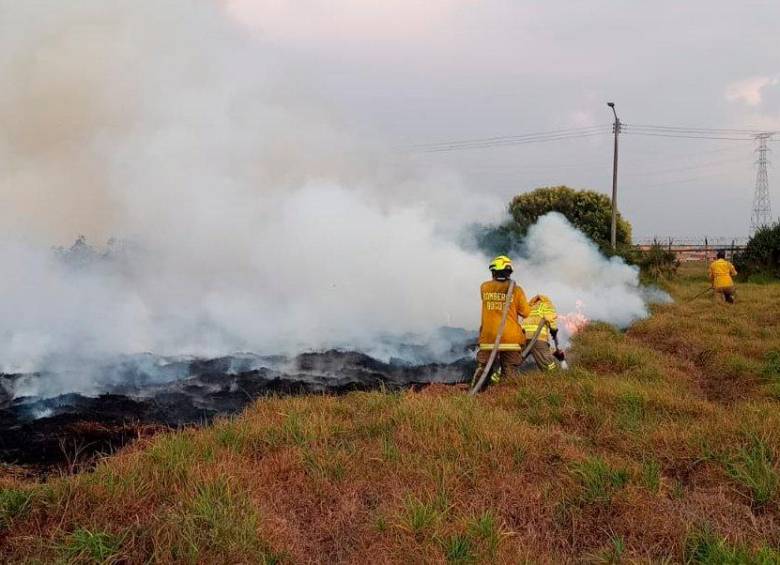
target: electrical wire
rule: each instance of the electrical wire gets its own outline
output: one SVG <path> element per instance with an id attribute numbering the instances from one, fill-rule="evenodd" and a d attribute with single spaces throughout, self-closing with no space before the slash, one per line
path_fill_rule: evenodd
<path id="1" fill-rule="evenodd" d="M 703 128 L 672 126 L 638 125 L 634 124 L 621 124 L 621 133 L 645 136 L 690 139 L 722 140 L 735 141 L 754 141 L 758 136 L 765 135 L 771 136 L 774 132 L 748 129 L 708 128 Z"/>
<path id="2" fill-rule="evenodd" d="M 620 125 L 636 129 L 655 131 L 699 132 L 700 133 L 723 134 L 746 134 L 757 135 L 767 133 L 772 133 L 765 130 L 745 129 L 713 128 L 703 128 L 676 126 L 666 126 L 639 124 L 633 124 L 629 123 Z"/>
<path id="3" fill-rule="evenodd" d="M 587 128 L 575 128 L 567 130 L 558 130 L 547 132 L 514 136 L 507 136 L 478 139 L 415 145 L 410 147 L 409 150 L 420 153 L 431 153 L 473 149 L 479 149 L 555 141 L 605 135 L 609 133 L 609 126 L 595 126 Z"/>
<path id="4" fill-rule="evenodd" d="M 602 131 L 600 132 L 587 133 L 572 135 L 566 135 L 552 136 L 533 138 L 514 141 L 508 141 L 497 143 L 491 143 L 467 145 L 447 146 L 422 150 L 419 153 L 433 153 L 477 149 L 482 149 L 539 143 L 591 137 L 608 135 L 609 131 Z"/>
<path id="5" fill-rule="evenodd" d="M 553 130 L 526 134 L 465 139 L 412 145 L 404 149 L 416 153 L 432 153 L 491 148 L 549 142 L 600 136 L 614 131 L 614 125 L 604 125 Z M 699 140 L 734 141 L 754 141 L 758 135 L 772 135 L 776 133 L 752 129 L 720 128 L 704 128 L 620 123 L 620 133 L 629 135 Z"/>
<path id="6" fill-rule="evenodd" d="M 598 126 L 592 126 L 577 128 L 571 128 L 507 136 L 497 136 L 485 138 L 474 138 L 462 140 L 457 140 L 410 145 L 409 148 L 414 149 L 421 149 L 440 146 L 451 146 L 464 144 L 467 145 L 479 143 L 510 141 L 543 136 L 583 133 L 599 129 L 604 129 L 610 127 L 607 125 L 602 125 Z"/>
<path id="7" fill-rule="evenodd" d="M 669 138 L 690 139 L 713 140 L 744 141 L 754 142 L 755 141 L 754 137 L 733 137 L 709 135 L 678 134 L 676 133 L 663 133 L 649 132 L 638 130 L 633 130 L 629 128 L 623 129 L 621 126 L 621 134 Z"/>

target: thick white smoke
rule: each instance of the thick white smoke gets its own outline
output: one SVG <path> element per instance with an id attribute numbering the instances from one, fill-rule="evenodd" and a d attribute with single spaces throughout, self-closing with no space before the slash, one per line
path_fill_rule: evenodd
<path id="1" fill-rule="evenodd" d="M 478 285 L 487 275 L 485 257 L 457 246 L 452 226 L 483 220 L 495 206 L 447 175 L 423 174 L 403 164 L 383 163 L 381 145 L 353 139 L 306 81 L 289 78 L 275 48 L 234 25 L 217 2 L 186 0 L 83 0 L 77 3 L 0 1 L 0 186 L 2 191 L 0 261 L 0 371 L 35 371 L 138 352 L 208 356 L 244 350 L 267 354 L 342 345 L 377 353 L 380 334 L 427 333 L 441 326 L 476 328 L 479 315 Z M 623 325 L 646 314 L 635 271 L 616 260 L 607 261 L 561 217 L 549 216 L 531 230 L 526 259 L 518 262 L 517 277 L 528 293 L 545 292 L 565 311 L 582 298 L 589 316 Z M 54 257 L 47 246 L 71 239 L 80 232 L 94 239 L 116 236 L 133 244 L 119 259 L 73 269 Z"/>
<path id="2" fill-rule="evenodd" d="M 605 258 L 594 244 L 581 232 L 577 230 L 560 214 L 552 213 L 546 215 L 531 227 L 524 243 L 524 258 L 517 263 L 515 278 L 526 291 L 528 298 L 537 293 L 547 295 L 552 299 L 561 314 L 580 312 L 589 319 L 604 321 L 624 327 L 648 314 L 646 303 L 650 300 L 665 301 L 669 297 L 660 291 L 640 288 L 638 268 L 629 266 L 619 257 Z"/>

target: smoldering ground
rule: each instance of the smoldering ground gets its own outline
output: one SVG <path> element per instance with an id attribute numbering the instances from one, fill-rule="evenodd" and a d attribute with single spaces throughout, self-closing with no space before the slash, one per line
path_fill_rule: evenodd
<path id="1" fill-rule="evenodd" d="M 43 374 L 38 393 L 101 392 L 99 368 L 124 355 L 217 357 L 242 351 L 265 356 L 334 348 L 364 352 L 383 361 L 410 355 L 393 336 L 412 336 L 447 361 L 448 344 L 434 344 L 438 327 L 474 328 L 479 324 L 478 284 L 486 277 L 486 257 L 461 245 L 460 226 L 499 217 L 502 206 L 443 171 L 419 169 L 383 147 L 382 141 L 353 135 L 296 65 L 296 74 L 287 73 L 283 53 L 271 42 L 234 24 L 219 2 L 129 0 L 68 3 L 0 1 L 0 185 L 3 189 L 0 297 L 0 368 L 7 373 Z M 544 291 L 566 313 L 582 299 L 589 317 L 624 325 L 647 313 L 636 270 L 615 259 L 607 260 L 560 216 L 549 216 L 532 229 L 515 275 L 529 295 Z M 132 245 L 119 259 L 72 268 L 50 253 L 50 244 L 67 242 L 80 232 L 97 242 L 114 236 Z"/>

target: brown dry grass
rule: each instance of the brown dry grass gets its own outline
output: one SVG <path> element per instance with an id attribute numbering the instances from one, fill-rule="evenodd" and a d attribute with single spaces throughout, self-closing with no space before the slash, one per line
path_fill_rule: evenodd
<path id="1" fill-rule="evenodd" d="M 470 400 L 461 388 L 436 386 L 415 394 L 356 393 L 341 397 L 276 398 L 259 401 L 238 418 L 222 420 L 212 427 L 148 437 L 99 464 L 94 471 L 37 484 L 13 477 L 0 483 L 0 560 L 5 562 L 204 563 L 268 563 L 621 562 L 779 562 L 780 537 L 780 404 L 780 285 L 741 285 L 738 306 L 714 305 L 707 299 L 656 308 L 655 315 L 623 333 L 595 324 L 578 337 L 572 357 L 576 368 L 566 374 L 544 375 L 533 372 Z M 670 288 L 680 301 L 692 296 L 705 285 L 701 276 L 689 272 Z"/>

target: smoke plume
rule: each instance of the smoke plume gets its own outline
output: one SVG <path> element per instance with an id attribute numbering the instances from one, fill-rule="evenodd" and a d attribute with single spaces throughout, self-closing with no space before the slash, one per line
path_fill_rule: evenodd
<path id="1" fill-rule="evenodd" d="M 456 228 L 500 211 L 500 206 L 445 173 L 419 170 L 405 162 L 388 162 L 381 141 L 352 137 L 339 116 L 298 73 L 288 73 L 280 48 L 234 24 L 218 1 L 84 0 L 76 3 L 0 1 L 0 187 L 0 261 L 5 268 L 0 283 L 0 371 L 39 371 L 137 353 L 210 356 L 242 351 L 264 354 L 341 346 L 389 357 L 385 336 L 408 334 L 427 336 L 442 325 L 475 329 L 479 322 L 479 284 L 487 274 L 485 257 L 459 246 Z M 589 317 L 623 325 L 647 314 L 636 270 L 615 259 L 607 260 L 560 216 L 550 215 L 533 227 L 515 273 L 528 294 L 544 292 L 565 312 L 583 299 Z M 100 259 L 76 266 L 51 253 L 50 244 L 71 241 L 81 232 L 94 242 L 114 236 L 128 244 Z"/>

